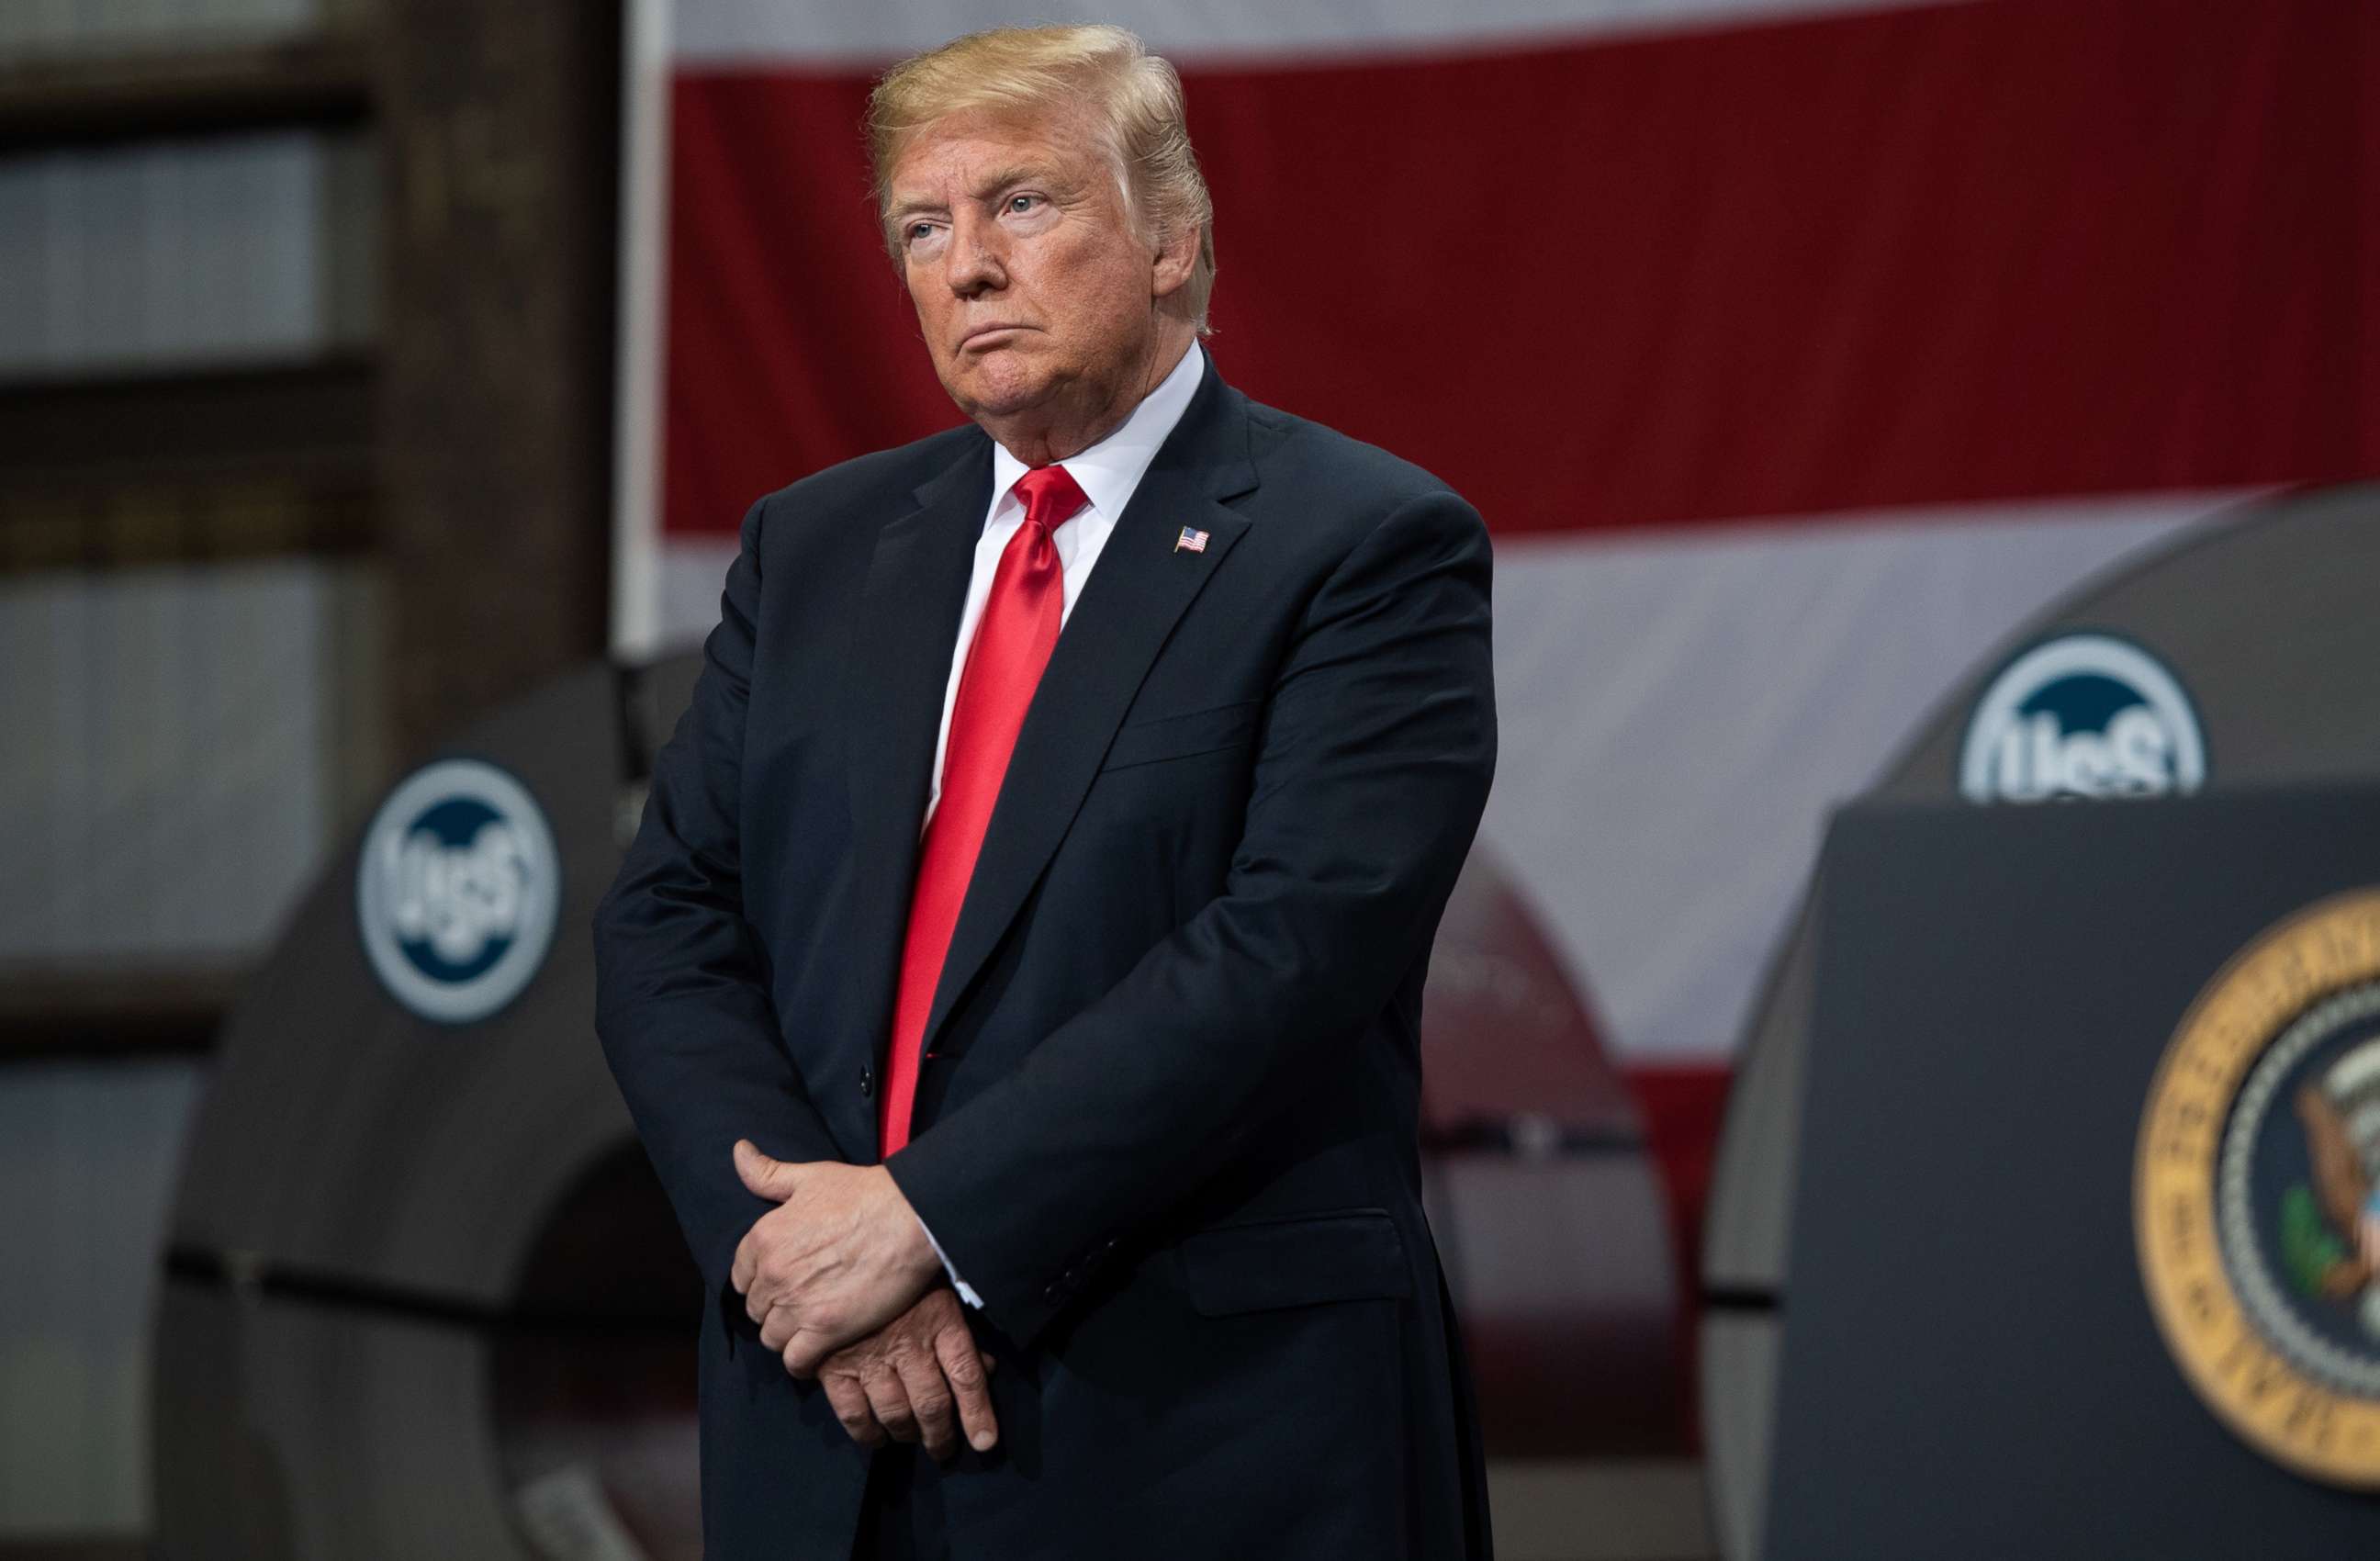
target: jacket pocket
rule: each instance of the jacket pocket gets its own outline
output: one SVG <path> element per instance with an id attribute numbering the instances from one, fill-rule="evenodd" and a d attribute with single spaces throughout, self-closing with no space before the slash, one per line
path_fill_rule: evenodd
<path id="1" fill-rule="evenodd" d="M 1194 1311 L 1212 1316 L 1349 1300 L 1409 1298 L 1415 1291 L 1402 1237 L 1386 1210 L 1366 1207 L 1215 1228 L 1189 1235 L 1180 1245 L 1187 1293 Z"/>
<path id="2" fill-rule="evenodd" d="M 1117 729 L 1101 768 L 1111 769 L 1230 748 L 1249 742 L 1255 731 L 1261 701 L 1248 700 L 1193 711 L 1128 722 Z"/>

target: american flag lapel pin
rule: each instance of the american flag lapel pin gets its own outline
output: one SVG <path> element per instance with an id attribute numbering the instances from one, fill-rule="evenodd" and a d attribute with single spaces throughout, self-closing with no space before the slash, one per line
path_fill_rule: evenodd
<path id="1" fill-rule="evenodd" d="M 1209 535 L 1208 531 L 1184 526 L 1182 529 L 1175 543 L 1174 551 L 1202 553 L 1206 549 Z"/>

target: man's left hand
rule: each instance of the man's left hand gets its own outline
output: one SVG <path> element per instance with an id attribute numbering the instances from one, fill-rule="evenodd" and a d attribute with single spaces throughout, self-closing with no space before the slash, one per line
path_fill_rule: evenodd
<path id="1" fill-rule="evenodd" d="M 844 1345 L 875 1333 L 916 1302 L 941 1270 L 923 1228 L 892 1178 L 881 1166 L 858 1167 L 832 1162 L 790 1163 L 774 1160 L 747 1140 L 737 1140 L 733 1152 L 735 1169 L 748 1190 L 781 1205 L 757 1220 L 736 1249 L 731 1277 L 766 1346 L 782 1353 L 787 1372 L 798 1377 L 812 1377 L 825 1358 Z"/>
<path id="2" fill-rule="evenodd" d="M 997 1418 L 988 1391 L 992 1358 L 979 1350 L 965 1319 L 961 1303 L 948 1288 L 935 1288 L 883 1330 L 833 1353 L 820 1367 L 818 1378 L 844 1428 L 857 1444 L 873 1448 L 888 1437 L 897 1442 L 920 1443 L 936 1460 L 945 1460 L 958 1450 L 962 1434 L 977 1451 L 988 1451 L 997 1441 Z"/>

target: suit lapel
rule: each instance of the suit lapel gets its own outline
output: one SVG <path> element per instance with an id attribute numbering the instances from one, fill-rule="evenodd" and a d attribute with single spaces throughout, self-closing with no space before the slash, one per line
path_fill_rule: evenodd
<path id="1" fill-rule="evenodd" d="M 855 924 L 844 944 L 852 950 L 855 1030 L 830 1038 L 829 1078 L 856 1080 L 877 1062 L 889 1032 L 941 711 L 981 521 L 990 501 L 990 445 L 987 438 L 916 491 L 919 508 L 880 530 L 863 592 L 847 678 L 844 729 L 849 736 Z M 870 1095 L 863 1136 L 868 1160 L 878 1154 L 876 1117 Z"/>
<path id="2" fill-rule="evenodd" d="M 923 1041 L 929 1048 L 949 1012 L 1005 933 L 1071 824 L 1119 724 L 1172 627 L 1249 524 L 1220 502 L 1257 486 L 1249 454 L 1245 400 L 1221 383 L 1210 362 L 1197 392 L 1127 503 L 1065 623 L 1021 727 L 942 967 Z M 1203 551 L 1180 551 L 1174 544 L 1186 526 L 1208 532 Z M 954 635 L 946 631 L 941 641 L 945 662 Z M 934 717 L 928 718 L 929 760 Z"/>

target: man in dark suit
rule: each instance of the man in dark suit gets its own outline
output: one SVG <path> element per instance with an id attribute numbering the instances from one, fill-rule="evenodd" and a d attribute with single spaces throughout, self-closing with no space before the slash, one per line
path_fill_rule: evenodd
<path id="1" fill-rule="evenodd" d="M 1425 471 L 1232 391 L 1197 344 L 1214 270 L 1209 215 L 1171 68 L 1112 28 L 1056 28 L 979 34 L 894 67 L 870 104 L 882 216 L 937 371 L 971 424 L 818 473 L 751 507 L 690 708 L 660 755 L 639 833 L 596 916 L 600 1036 L 711 1297 L 699 1337 L 704 1528 L 710 1557 L 1453 1557 L 1488 1554 L 1485 1496 L 1467 1376 L 1418 1191 L 1419 1016 L 1429 944 L 1484 806 L 1494 761 L 1488 537 L 1476 513 Z"/>

